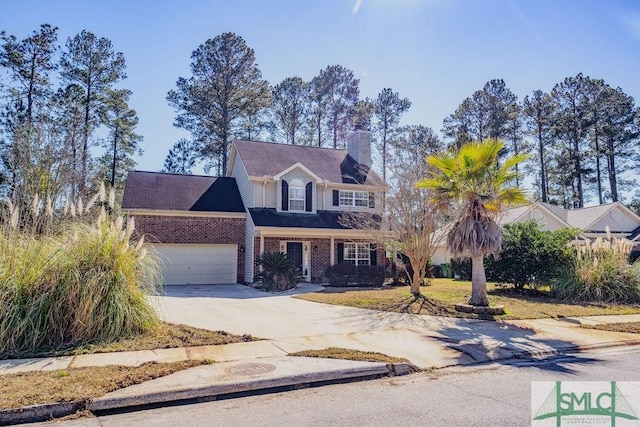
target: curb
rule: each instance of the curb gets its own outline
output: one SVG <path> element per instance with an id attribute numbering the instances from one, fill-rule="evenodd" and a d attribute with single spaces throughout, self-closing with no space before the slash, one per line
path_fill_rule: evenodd
<path id="1" fill-rule="evenodd" d="M 215 385 L 190 389 L 180 389 L 143 395 L 127 397 L 102 397 L 89 402 L 58 403 L 32 406 L 7 410 L 0 410 L 0 426 L 26 423 L 41 422 L 73 414 L 80 410 L 101 411 L 131 410 L 148 405 L 168 404 L 182 401 L 199 400 L 214 400 L 220 397 L 227 396 L 231 397 L 235 394 L 274 390 L 278 391 L 284 388 L 302 388 L 342 382 L 367 380 L 390 376 L 399 376 L 411 373 L 412 366 L 407 363 L 396 363 L 387 365 L 378 364 L 370 367 L 330 371 L 313 374 L 287 376 L 275 379 L 260 380 L 222 385 Z"/>
<path id="2" fill-rule="evenodd" d="M 86 408 L 86 402 L 70 402 L 68 403 L 57 403 L 41 405 L 36 405 L 7 410 L 0 410 L 0 426 L 46 421 L 56 418 L 67 416 L 75 413 Z"/>

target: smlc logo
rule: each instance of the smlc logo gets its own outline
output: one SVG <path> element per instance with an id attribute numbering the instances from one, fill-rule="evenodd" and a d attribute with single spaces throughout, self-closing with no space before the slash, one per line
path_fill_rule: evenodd
<path id="1" fill-rule="evenodd" d="M 612 382 L 552 382 L 532 382 L 532 417 L 532 426 L 570 426 L 595 425 L 616 427 L 631 426 L 640 426 L 640 421 L 633 407 L 637 408 L 640 395 L 640 383 L 625 382 L 621 383 Z M 624 385 L 625 395 L 621 391 L 619 385 Z"/>

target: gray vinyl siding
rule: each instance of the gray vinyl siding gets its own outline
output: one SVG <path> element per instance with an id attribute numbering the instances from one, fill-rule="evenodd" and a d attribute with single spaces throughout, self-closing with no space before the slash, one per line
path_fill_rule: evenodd
<path id="1" fill-rule="evenodd" d="M 241 196 L 246 209 L 247 208 L 255 207 L 254 192 L 254 184 L 250 181 L 243 163 L 242 164 L 240 153 L 236 152 L 234 163 L 232 166 L 232 172 L 231 176 L 235 178 Z"/>

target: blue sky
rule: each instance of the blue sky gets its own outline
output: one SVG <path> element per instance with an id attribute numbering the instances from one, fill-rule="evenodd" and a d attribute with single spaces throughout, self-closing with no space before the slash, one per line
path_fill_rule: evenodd
<path id="1" fill-rule="evenodd" d="M 611 0 L 272 0 L 146 1 L 0 0 L 0 29 L 23 39 L 45 22 L 58 26 L 61 46 L 71 36 L 85 29 L 110 39 L 115 49 L 125 54 L 128 78 L 120 85 L 134 91 L 129 105 L 137 110 L 140 121 L 138 132 L 144 136 L 143 156 L 138 159 L 138 169 L 159 170 L 170 147 L 187 133 L 173 127 L 174 113 L 165 101 L 166 93 L 173 88 L 178 77 L 189 77 L 190 53 L 207 39 L 228 31 L 237 33 L 255 50 L 257 61 L 265 79 L 274 85 L 289 76 L 300 76 L 307 81 L 328 65 L 339 64 L 350 68 L 360 80 L 361 96 L 374 97 L 387 86 L 412 100 L 412 107 L 402 124 L 423 124 L 440 131 L 444 117 L 453 112 L 460 102 L 493 78 L 502 78 L 520 99 L 537 88 L 549 92 L 555 83 L 580 72 L 621 88 L 638 100 L 640 96 L 640 2 Z"/>

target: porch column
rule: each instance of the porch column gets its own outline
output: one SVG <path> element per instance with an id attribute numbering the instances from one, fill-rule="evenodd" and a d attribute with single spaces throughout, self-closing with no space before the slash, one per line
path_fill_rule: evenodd
<path id="1" fill-rule="evenodd" d="M 264 236 L 261 232 L 260 237 L 260 254 L 264 253 Z M 262 266 L 260 266 L 260 271 L 262 271 Z"/>
<path id="2" fill-rule="evenodd" d="M 330 265 L 335 265 L 335 249 L 334 238 L 333 234 L 330 238 Z"/>

